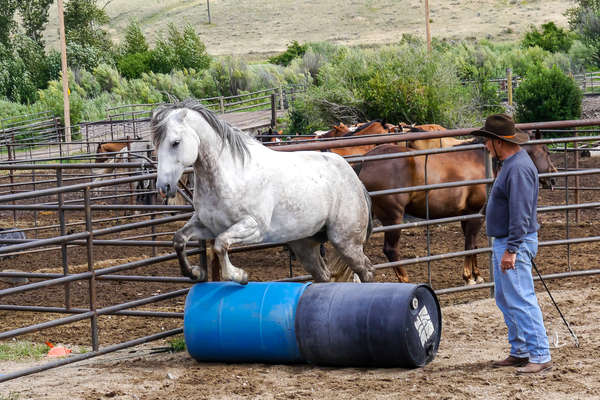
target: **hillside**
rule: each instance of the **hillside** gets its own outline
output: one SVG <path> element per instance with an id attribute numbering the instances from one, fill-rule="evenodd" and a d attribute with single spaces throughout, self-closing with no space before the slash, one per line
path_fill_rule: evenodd
<path id="1" fill-rule="evenodd" d="M 211 22 L 209 26 L 207 15 L 207 0 L 111 0 L 105 8 L 112 20 L 107 28 L 115 42 L 119 40 L 130 18 L 135 18 L 139 20 L 145 33 L 151 40 L 172 21 L 179 27 L 190 22 L 200 34 L 211 55 L 271 53 L 283 50 L 290 41 L 329 41 L 340 44 L 363 45 L 382 44 L 396 42 L 404 32 L 425 37 L 424 1 L 394 0 L 347 0 L 343 1 L 323 0 L 210 0 Z M 445 39 L 490 38 L 501 41 L 507 41 L 519 38 L 531 24 L 538 25 L 550 21 L 566 27 L 566 19 L 563 14 L 566 9 L 573 6 L 573 1 L 543 0 L 430 0 L 430 15 L 432 36 Z M 56 49 L 58 36 L 56 6 L 52 7 L 45 41 Z M 99 0 L 97 4 L 102 5 L 108 0 Z"/>

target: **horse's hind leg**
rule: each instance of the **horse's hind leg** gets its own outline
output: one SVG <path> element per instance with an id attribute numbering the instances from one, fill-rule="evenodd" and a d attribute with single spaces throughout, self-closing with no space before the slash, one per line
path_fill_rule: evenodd
<path id="1" fill-rule="evenodd" d="M 327 266 L 320 253 L 320 242 L 308 238 L 287 243 L 288 245 L 303 266 L 312 276 L 316 282 L 326 282 L 330 280 L 330 274 Z"/>
<path id="2" fill-rule="evenodd" d="M 398 245 L 400 240 L 401 234 L 401 230 L 393 230 L 384 232 L 384 244 L 383 251 L 387 258 L 389 262 L 395 262 L 401 259 L 398 250 Z M 405 268 L 401 266 L 393 267 L 399 282 L 404 283 L 410 282 Z M 388 225 L 386 222 L 384 225 Z M 396 222 L 390 224 L 395 224 Z"/>
<path id="3" fill-rule="evenodd" d="M 357 274 L 361 282 L 368 282 L 372 280 L 374 275 L 374 271 L 370 260 L 364 253 L 362 241 L 357 239 L 356 236 L 352 237 L 348 237 L 347 235 L 337 235 L 331 232 L 328 232 L 328 236 L 332 244 L 343 262 L 347 264 L 353 272 Z"/>

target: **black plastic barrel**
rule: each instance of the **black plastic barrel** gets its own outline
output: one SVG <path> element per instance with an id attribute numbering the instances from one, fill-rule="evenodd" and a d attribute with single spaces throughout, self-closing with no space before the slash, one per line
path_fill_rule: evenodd
<path id="1" fill-rule="evenodd" d="M 434 359 L 439 345 L 442 324 L 439 303 L 435 294 L 429 286 L 425 285 L 394 283 L 317 283 L 307 287 L 301 297 L 296 310 L 295 329 L 301 355 L 308 362 L 320 365 L 396 367 L 422 367 Z"/>

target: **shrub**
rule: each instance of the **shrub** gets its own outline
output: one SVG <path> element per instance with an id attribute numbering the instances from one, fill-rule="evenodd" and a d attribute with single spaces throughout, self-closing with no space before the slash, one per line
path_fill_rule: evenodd
<path id="1" fill-rule="evenodd" d="M 582 93 L 573 79 L 565 75 L 557 66 L 550 68 L 541 68 L 530 71 L 516 90 L 514 97 L 516 104 L 516 119 L 520 122 L 528 122 L 579 119 L 581 115 L 581 107 Z"/>
<path id="2" fill-rule="evenodd" d="M 168 73 L 175 69 L 181 70 L 187 68 L 192 68 L 198 71 L 208 68 L 211 60 L 206 51 L 205 46 L 191 25 L 186 25 L 182 33 L 178 31 L 174 24 L 169 24 L 167 39 L 160 35 L 156 42 L 155 48 L 151 51 L 150 62 L 150 67 L 153 72 L 162 73 Z"/>
<path id="3" fill-rule="evenodd" d="M 39 91 L 39 103 L 42 109 L 53 111 L 54 115 L 58 116 L 62 118 L 64 114 L 64 107 L 62 85 L 60 81 L 51 81 L 46 89 Z M 69 97 L 70 103 L 70 119 L 71 125 L 75 125 L 79 123 L 83 120 L 82 114 L 83 108 L 83 100 L 77 92 L 71 90 L 71 93 Z M 61 124 L 65 124 L 63 120 Z"/>
<path id="4" fill-rule="evenodd" d="M 301 45 L 295 40 L 288 44 L 286 51 L 276 56 L 271 57 L 268 61 L 273 64 L 288 66 L 293 59 L 303 56 L 307 49 L 307 44 Z"/>
<path id="5" fill-rule="evenodd" d="M 128 79 L 132 79 L 139 78 L 143 73 L 151 71 L 151 62 L 152 54 L 149 52 L 144 52 L 140 53 L 135 53 L 127 54 L 121 57 L 117 63 L 117 67 L 119 71 L 122 76 Z"/>
<path id="6" fill-rule="evenodd" d="M 117 70 L 113 67 L 107 64 L 102 63 L 95 68 L 94 67 L 93 72 L 94 76 L 99 84 L 102 91 L 111 92 L 116 87 L 120 86 L 122 79 Z"/>
<path id="7" fill-rule="evenodd" d="M 580 73 L 585 71 L 594 67 L 594 49 L 589 47 L 579 40 L 575 40 L 569 51 L 568 55 L 571 61 L 574 73 Z"/>
<path id="8" fill-rule="evenodd" d="M 130 20 L 125 32 L 125 36 L 123 46 L 122 45 L 123 54 L 128 55 L 140 53 L 146 53 L 149 49 L 147 42 L 139 24 L 135 19 L 130 19 Z"/>
<path id="9" fill-rule="evenodd" d="M 477 112 L 472 113 L 472 97 L 469 89 L 463 86 L 450 62 L 441 53 L 435 53 L 429 56 L 424 47 L 406 44 L 377 50 L 340 49 L 332 61 L 321 68 L 316 80 L 317 86 L 310 89 L 294 103 L 294 110 L 291 116 L 290 131 L 305 132 L 309 129 L 323 129 L 335 123 L 380 118 L 393 123 L 403 122 L 412 123 L 438 123 L 449 127 L 476 122 L 480 116 Z"/>
<path id="10" fill-rule="evenodd" d="M 574 39 L 573 35 L 563 29 L 558 27 L 553 22 L 549 22 L 541 25 L 542 30 L 540 32 L 535 26 L 531 26 L 529 31 L 525 35 L 520 45 L 525 48 L 537 46 L 552 53 L 563 52 L 565 53 L 569 51 Z"/>

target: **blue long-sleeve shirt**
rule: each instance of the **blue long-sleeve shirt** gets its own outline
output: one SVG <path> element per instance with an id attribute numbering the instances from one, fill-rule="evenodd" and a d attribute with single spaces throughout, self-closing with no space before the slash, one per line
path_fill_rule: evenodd
<path id="1" fill-rule="evenodd" d="M 486 207 L 486 230 L 488 236 L 497 237 L 507 237 L 507 249 L 516 251 L 528 233 L 537 232 L 539 228 L 537 220 L 538 176 L 537 169 L 526 151 L 523 149 L 504 160 L 503 165 L 492 187 Z"/>

